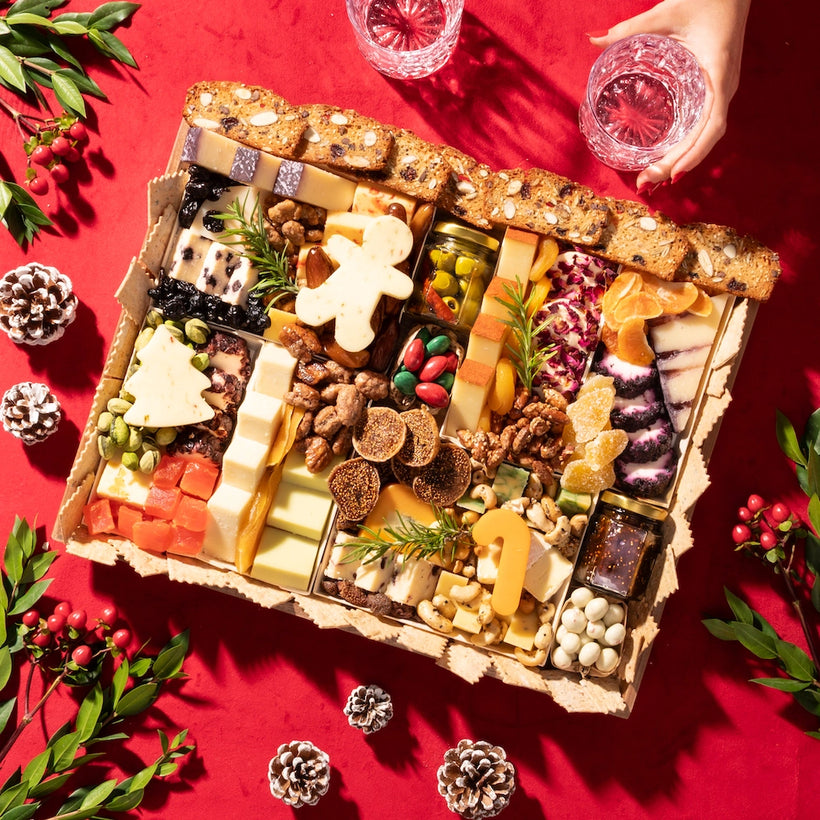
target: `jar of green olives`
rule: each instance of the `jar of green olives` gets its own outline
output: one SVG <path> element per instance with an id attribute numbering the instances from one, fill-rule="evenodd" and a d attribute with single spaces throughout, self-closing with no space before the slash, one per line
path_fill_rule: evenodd
<path id="1" fill-rule="evenodd" d="M 454 221 L 440 221 L 433 225 L 424 248 L 411 309 L 415 313 L 427 319 L 431 316 L 447 324 L 469 331 L 479 313 L 482 297 L 494 271 L 499 241 L 487 234 Z"/>

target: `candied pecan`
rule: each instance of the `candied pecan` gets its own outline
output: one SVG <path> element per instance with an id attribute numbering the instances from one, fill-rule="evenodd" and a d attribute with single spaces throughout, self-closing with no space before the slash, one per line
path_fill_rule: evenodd
<path id="1" fill-rule="evenodd" d="M 307 446 L 305 453 L 305 464 L 309 472 L 314 473 L 319 473 L 327 467 L 332 458 L 332 453 L 328 442 L 323 438 L 319 436 L 314 436 L 306 440 Z"/>
<path id="2" fill-rule="evenodd" d="M 353 379 L 353 371 L 349 368 L 331 359 L 324 363 L 332 380 L 336 382 L 345 383 L 350 383 Z"/>
<path id="3" fill-rule="evenodd" d="M 275 225 L 281 225 L 286 222 L 294 219 L 296 210 L 296 204 L 293 200 L 285 199 L 268 208 L 267 216 L 270 221 Z"/>
<path id="4" fill-rule="evenodd" d="M 500 446 L 508 451 L 512 448 L 513 442 L 517 433 L 517 428 L 513 425 L 509 425 L 504 428 L 499 437 Z"/>
<path id="5" fill-rule="evenodd" d="M 384 398 L 388 395 L 389 389 L 389 379 L 383 374 L 377 373 L 371 370 L 365 370 L 358 373 L 354 380 L 355 387 L 366 399 L 373 400 L 379 400 Z"/>
<path id="6" fill-rule="evenodd" d="M 488 471 L 495 471 L 507 457 L 508 451 L 501 447 L 497 447 L 489 450 L 485 463 Z"/>
<path id="7" fill-rule="evenodd" d="M 338 595 L 338 587 L 339 581 L 332 579 L 328 578 L 324 578 L 321 583 L 321 587 L 324 592 L 329 595 L 334 597 Z"/>
<path id="8" fill-rule="evenodd" d="M 301 203 L 301 214 L 300 218 L 304 224 L 315 226 L 325 224 L 327 212 L 322 207 Z"/>
<path id="9" fill-rule="evenodd" d="M 310 435 L 312 429 L 314 414 L 312 411 L 306 411 L 299 423 L 295 435 L 295 441 L 301 441 Z"/>
<path id="10" fill-rule="evenodd" d="M 336 434 L 331 444 L 331 450 L 334 455 L 343 456 L 349 452 L 352 445 L 352 427 L 342 427 Z"/>
<path id="11" fill-rule="evenodd" d="M 560 410 L 544 405 L 543 409 L 540 416 L 551 424 L 552 430 L 559 431 L 565 426 L 569 419 L 566 413 Z"/>
<path id="12" fill-rule="evenodd" d="M 352 427 L 357 423 L 363 411 L 366 402 L 364 396 L 361 395 L 354 385 L 350 384 L 344 384 L 337 395 L 336 406 L 338 417 L 343 425 L 347 427 Z"/>
<path id="13" fill-rule="evenodd" d="M 320 399 L 318 391 L 308 385 L 297 382 L 293 386 L 292 390 L 285 394 L 284 399 L 287 403 L 310 411 L 314 411 L 319 407 Z"/>
<path id="14" fill-rule="evenodd" d="M 323 408 L 317 412 L 313 422 L 313 429 L 316 434 L 327 440 L 331 440 L 336 434 L 342 426 L 342 422 L 338 417 L 336 406 L 331 405 Z"/>
<path id="15" fill-rule="evenodd" d="M 339 393 L 343 385 L 337 382 L 333 382 L 323 387 L 320 392 L 320 396 L 322 401 L 327 404 L 331 404 L 336 402 Z"/>
<path id="16" fill-rule="evenodd" d="M 552 388 L 543 388 L 544 400 L 546 403 L 559 410 L 566 410 L 568 403 L 568 399 L 558 391 Z"/>
<path id="17" fill-rule="evenodd" d="M 317 361 L 301 362 L 300 360 L 295 372 L 295 378 L 299 381 L 314 387 L 329 377 L 329 373 L 326 367 L 323 363 Z"/>
<path id="18" fill-rule="evenodd" d="M 524 428 L 517 431 L 511 449 L 515 454 L 522 452 L 527 446 L 532 438 L 532 434 L 527 427 Z"/>
<path id="19" fill-rule="evenodd" d="M 393 610 L 393 602 L 388 596 L 383 593 L 377 592 L 367 594 L 367 600 L 366 605 L 374 614 L 382 616 L 390 616 Z"/>
<path id="20" fill-rule="evenodd" d="M 530 420 L 528 427 L 533 436 L 537 436 L 540 437 L 546 435 L 549 431 L 550 427 L 546 420 L 540 417 L 537 417 Z"/>
<path id="21" fill-rule="evenodd" d="M 552 459 L 561 452 L 563 445 L 560 438 L 555 438 L 553 439 L 549 439 L 540 445 L 539 452 L 540 458 L 547 462 Z"/>
<path id="22" fill-rule="evenodd" d="M 545 406 L 543 402 L 534 401 L 522 408 L 522 413 L 525 418 L 532 419 L 540 416 L 541 413 Z"/>
<path id="23" fill-rule="evenodd" d="M 545 462 L 538 460 L 533 460 L 530 467 L 533 473 L 540 479 L 545 490 L 551 487 L 554 483 L 554 477 L 551 468 Z"/>
<path id="24" fill-rule="evenodd" d="M 295 246 L 300 246 L 304 244 L 305 240 L 305 227 L 299 222 L 292 220 L 284 223 L 281 228 L 282 235 Z"/>
<path id="25" fill-rule="evenodd" d="M 477 430 L 472 437 L 471 448 L 472 456 L 478 461 L 483 462 L 487 457 L 489 445 L 489 438 L 486 432 L 482 430 Z"/>
<path id="26" fill-rule="evenodd" d="M 266 237 L 273 250 L 278 251 L 282 251 L 287 244 L 287 241 L 277 229 L 269 225 L 266 229 Z"/>
<path id="27" fill-rule="evenodd" d="M 320 353 L 322 348 L 316 333 L 308 328 L 303 327 L 294 323 L 288 323 L 283 326 L 279 334 L 278 339 L 294 358 L 305 364 L 310 361 L 314 353 Z"/>
<path id="28" fill-rule="evenodd" d="M 310 228 L 305 231 L 305 241 L 307 242 L 318 243 L 322 241 L 323 237 L 323 230 L 319 228 Z"/>
<path id="29" fill-rule="evenodd" d="M 530 401 L 530 392 L 524 387 L 522 387 L 517 390 L 513 404 L 513 408 L 517 410 L 522 410 Z"/>

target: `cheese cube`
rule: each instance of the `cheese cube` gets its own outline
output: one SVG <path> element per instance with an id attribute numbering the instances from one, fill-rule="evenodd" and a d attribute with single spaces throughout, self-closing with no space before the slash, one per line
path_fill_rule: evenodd
<path id="1" fill-rule="evenodd" d="M 324 470 L 318 473 L 312 473 L 307 468 L 304 455 L 293 449 L 288 453 L 283 464 L 282 481 L 318 491 L 328 493 L 327 482 L 329 474 L 334 467 L 342 461 L 342 457 L 335 457 Z"/>
<path id="2" fill-rule="evenodd" d="M 222 301 L 234 305 L 246 306 L 248 298 L 252 289 L 258 282 L 258 273 L 248 259 L 243 258 L 242 263 L 234 269 L 224 290 L 220 297 Z"/>
<path id="3" fill-rule="evenodd" d="M 395 602 L 412 606 L 416 606 L 420 601 L 432 598 L 436 587 L 440 568 L 423 559 L 399 557 L 395 562 L 393 575 L 384 590 L 384 594 Z"/>
<path id="4" fill-rule="evenodd" d="M 389 206 L 394 203 L 401 204 L 405 209 L 408 221 L 412 218 L 416 205 L 415 199 L 395 192 L 388 188 L 377 184 L 360 181 L 356 186 L 351 211 L 372 216 L 387 214 Z"/>
<path id="5" fill-rule="evenodd" d="M 541 626 L 538 614 L 534 611 L 527 613 L 517 610 L 512 616 L 502 642 L 510 645 L 519 647 L 526 652 L 533 649 L 535 636 Z"/>
<path id="6" fill-rule="evenodd" d="M 203 261 L 202 267 L 195 283 L 197 289 L 208 294 L 220 297 L 224 294 L 233 275 L 239 272 L 246 272 L 250 270 L 250 262 L 247 258 L 240 255 L 236 250 L 217 242 L 212 242 Z"/>
<path id="7" fill-rule="evenodd" d="M 392 551 L 388 551 L 379 558 L 361 564 L 355 574 L 355 585 L 369 592 L 383 592 L 393 575 L 395 557 Z"/>
<path id="8" fill-rule="evenodd" d="M 530 472 L 523 468 L 514 466 L 503 462 L 499 467 L 493 481 L 492 488 L 496 495 L 499 506 L 508 501 L 522 497 L 529 481 Z"/>
<path id="9" fill-rule="evenodd" d="M 263 337 L 267 340 L 273 342 L 278 342 L 280 333 L 284 325 L 294 322 L 296 317 L 293 313 L 273 307 L 268 307 L 267 312 L 270 322 L 270 326 L 264 330 Z"/>
<path id="10" fill-rule="evenodd" d="M 263 192 L 255 187 L 243 185 L 236 185 L 226 189 L 217 200 L 205 200 L 195 215 L 190 229 L 199 235 L 215 241 L 221 241 L 225 236 L 223 228 L 239 228 L 237 220 L 227 220 L 223 222 L 214 218 L 214 214 L 227 213 L 234 202 L 238 202 L 247 221 L 253 221 L 253 214 L 258 201 L 262 201 Z"/>
<path id="11" fill-rule="evenodd" d="M 233 563 L 236 543 L 239 535 L 241 525 L 245 519 L 250 508 L 254 495 L 253 490 L 230 485 L 223 481 L 208 502 L 208 517 L 203 548 L 205 554 L 222 561 Z"/>
<path id="12" fill-rule="evenodd" d="M 267 519 L 268 525 L 311 539 L 316 543 L 321 539 L 332 504 L 332 499 L 327 492 L 320 492 L 288 483 L 280 483 L 275 499 L 271 506 Z"/>
<path id="13" fill-rule="evenodd" d="M 459 629 L 472 634 L 478 634 L 482 630 L 482 625 L 479 619 L 479 609 L 482 595 L 478 595 L 474 600 L 468 603 L 454 602 L 456 607 L 456 612 L 453 618 L 453 624 L 455 628 Z"/>
<path id="14" fill-rule="evenodd" d="M 318 553 L 318 545 L 312 540 L 266 526 L 263 531 L 253 565 L 249 573 L 251 577 L 268 584 L 301 591 L 309 591 L 310 582 Z"/>
<path id="15" fill-rule="evenodd" d="M 289 390 L 297 362 L 288 352 L 285 348 L 278 344 L 268 343 L 262 346 L 256 359 L 253 372 L 247 389 L 266 395 L 280 398 Z M 291 321 L 294 321 L 291 313 Z"/>
<path id="16" fill-rule="evenodd" d="M 496 317 L 481 313 L 476 319 L 471 329 L 465 358 L 495 368 L 504 351 L 509 327 Z"/>
<path id="17" fill-rule="evenodd" d="M 510 311 L 502 302 L 509 302 L 510 298 L 504 287 L 510 287 L 510 282 L 502 278 L 495 276 L 490 281 L 484 293 L 481 305 L 481 313 L 498 319 L 503 322 L 510 319 Z"/>
<path id="18" fill-rule="evenodd" d="M 501 244 L 496 269 L 496 277 L 513 282 L 517 280 L 526 282 L 535 257 L 539 236 L 533 233 L 514 228 L 508 227 Z"/>
<path id="19" fill-rule="evenodd" d="M 573 567 L 572 562 L 566 558 L 556 549 L 547 544 L 540 533 L 533 529 L 530 544 L 530 548 L 524 582 L 524 588 L 539 601 L 546 602 L 556 594 L 571 576 Z"/>
<path id="20" fill-rule="evenodd" d="M 172 278 L 192 284 L 196 282 L 201 272 L 205 257 L 212 244 L 210 240 L 200 236 L 189 229 L 184 229 L 180 234 L 171 260 L 168 266 L 168 275 Z"/>
<path id="21" fill-rule="evenodd" d="M 263 444 L 269 448 L 280 426 L 284 410 L 284 402 L 280 399 L 253 391 L 248 391 L 238 411 L 234 436 Z M 233 442 L 228 446 L 228 451 L 233 447 Z"/>
<path id="22" fill-rule="evenodd" d="M 434 595 L 443 595 L 449 598 L 452 587 L 465 586 L 469 583 L 469 579 L 464 576 L 443 569 L 439 574 L 435 590 Z"/>
<path id="23" fill-rule="evenodd" d="M 328 212 L 323 232 L 323 242 L 327 242 L 332 235 L 341 235 L 358 244 L 362 243 L 365 228 L 373 221 L 373 214 L 355 213 L 344 211 Z"/>
<path id="24" fill-rule="evenodd" d="M 255 491 L 264 472 L 270 445 L 264 442 L 260 442 L 234 435 L 223 457 L 222 468 L 222 481 L 233 486 L 247 488 Z"/>
<path id="25" fill-rule="evenodd" d="M 356 182 L 316 167 L 296 161 L 283 160 L 281 164 L 273 190 L 275 194 L 324 208 L 330 211 L 334 210 L 345 211 L 351 207 L 355 193 Z"/>
<path id="26" fill-rule="evenodd" d="M 495 373 L 495 368 L 466 358 L 457 372 L 451 393 L 451 401 L 443 429 L 445 435 L 455 437 L 459 429 L 477 430 L 479 419 L 491 387 Z"/>
<path id="27" fill-rule="evenodd" d="M 353 583 L 355 580 L 355 575 L 361 564 L 360 560 L 350 560 L 349 557 L 353 549 L 349 544 L 343 542 L 336 544 L 331 548 L 327 565 L 324 572 L 324 576 L 337 580 L 343 580 Z"/>
<path id="28" fill-rule="evenodd" d="M 97 487 L 97 494 L 102 497 L 140 507 L 144 507 L 152 484 L 152 477 L 139 471 L 132 471 L 123 466 L 118 459 L 112 459 L 106 462 L 101 473 Z"/>
<path id="29" fill-rule="evenodd" d="M 218 133 L 198 127 L 191 127 L 186 135 L 180 159 L 185 162 L 195 163 L 222 175 L 229 176 L 239 143 Z"/>

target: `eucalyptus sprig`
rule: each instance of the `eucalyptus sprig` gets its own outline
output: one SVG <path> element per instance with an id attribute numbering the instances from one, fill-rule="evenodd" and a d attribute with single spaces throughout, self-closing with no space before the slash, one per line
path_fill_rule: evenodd
<path id="1" fill-rule="evenodd" d="M 269 302 L 274 303 L 288 293 L 294 294 L 299 290 L 290 271 L 286 247 L 277 252 L 271 245 L 267 235 L 263 210 L 258 195 L 254 203 L 250 217 L 246 217 L 247 195 L 241 204 L 236 200 L 228 207 L 228 212 L 214 215 L 216 219 L 222 220 L 225 227 L 222 240 L 225 244 L 240 245 L 239 254 L 249 259 L 258 272 L 258 281 L 250 291 L 260 297 L 272 296 Z M 230 221 L 237 222 L 237 227 L 229 225 Z"/>
<path id="2" fill-rule="evenodd" d="M 455 514 L 434 506 L 435 522 L 431 525 L 425 525 L 408 516 L 397 512 L 398 524 L 384 527 L 377 530 L 365 526 L 361 529 L 365 534 L 345 543 L 348 550 L 344 562 L 360 561 L 365 564 L 380 560 L 389 550 L 406 558 L 426 558 L 437 555 L 446 561 L 451 561 L 460 542 L 470 538 L 471 526 L 467 524 L 460 524 Z"/>
<path id="3" fill-rule="evenodd" d="M 553 318 L 549 314 L 542 322 L 535 324 L 536 306 L 534 302 L 535 294 L 525 299 L 526 282 L 521 283 L 516 279 L 516 287 L 505 282 L 503 286 L 507 299 L 497 300 L 509 311 L 509 318 L 501 320 L 511 328 L 512 341 L 507 343 L 506 348 L 510 354 L 518 379 L 528 392 L 532 392 L 534 379 L 549 359 L 557 352 L 555 344 L 544 347 L 540 346 L 538 336 L 548 328 Z"/>
<path id="4" fill-rule="evenodd" d="M 809 498 L 806 524 L 784 503 L 767 504 L 759 495 L 750 495 L 746 505 L 738 510 L 740 522 L 734 526 L 733 537 L 737 549 L 758 558 L 782 580 L 784 591 L 804 634 L 806 650 L 782 638 L 760 613 L 752 609 L 743 599 L 726 589 L 725 595 L 735 618 L 704 620 L 705 627 L 717 638 L 728 641 L 736 640 L 758 658 L 773 661 L 780 675 L 751 679 L 754 683 L 790 693 L 801 707 L 820 719 L 820 652 L 816 639 L 817 617 L 804 605 L 810 602 L 815 612 L 820 612 L 820 539 L 817 534 L 820 530 L 820 408 L 809 417 L 802 436 L 798 436 L 793 424 L 778 410 L 776 420 L 776 436 L 782 450 L 793 463 L 799 485 Z M 819 730 L 806 732 L 809 736 L 820 740 Z"/>
<path id="5" fill-rule="evenodd" d="M 36 532 L 23 520 L 16 518 L 6 546 L 0 593 L 2 613 L 0 620 L 0 692 L 9 686 L 15 667 L 13 656 L 20 652 L 29 664 L 17 724 L 0 751 L 0 767 L 4 764 L 26 727 L 44 710 L 48 701 L 64 684 L 87 689 L 76 713 L 50 736 L 43 750 L 28 762 L 17 766 L 0 786 L 0 816 L 5 820 L 57 819 L 80 820 L 130 811 L 140 805 L 151 781 L 171 775 L 195 747 L 187 742 L 187 729 L 170 738 L 159 730 L 160 755 L 151 763 L 127 778 L 111 777 L 96 785 L 85 785 L 66 792 L 77 772 L 90 762 L 105 763 L 105 747 L 130 738 L 127 729 L 132 718 L 150 708 L 168 682 L 186 677 L 182 667 L 188 647 L 187 631 L 173 637 L 157 655 L 147 655 L 143 647 L 129 659 L 119 648 L 116 634 L 109 636 L 110 624 L 98 620 L 98 632 L 103 635 L 89 644 L 84 629 L 74 628 L 71 617 L 66 631 L 57 630 L 43 646 L 35 639 L 44 632 L 44 622 L 31 609 L 52 582 L 44 577 L 57 553 L 37 549 Z M 16 696 L 0 703 L 0 733 L 4 733 L 18 705 Z M 32 686 L 37 670 L 42 674 L 44 693 L 32 704 Z M 62 804 L 54 811 L 54 799 L 65 793 Z M 120 661 L 116 670 L 111 670 L 115 656 Z"/>
<path id="6" fill-rule="evenodd" d="M 52 16 L 68 0 L 17 0 L 11 3 L 0 0 L 0 88 L 42 111 L 51 113 L 50 95 L 65 112 L 81 117 L 86 116 L 86 97 L 105 99 L 105 95 L 97 83 L 90 77 L 71 44 L 81 40 L 91 44 L 102 57 L 136 69 L 137 64 L 126 46 L 113 32 L 139 9 L 139 4 L 127 2 L 106 2 L 89 12 L 68 12 Z M 24 188 L 11 181 L 0 180 L 0 220 L 20 245 L 25 246 L 51 222 Z M 6 98 L 0 97 L 0 109 L 14 121 L 25 143 L 35 130 L 32 125 L 38 118 L 19 111 Z"/>

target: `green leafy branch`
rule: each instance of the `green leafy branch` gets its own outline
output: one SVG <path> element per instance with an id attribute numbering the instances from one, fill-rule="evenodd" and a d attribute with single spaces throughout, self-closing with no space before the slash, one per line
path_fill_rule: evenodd
<path id="1" fill-rule="evenodd" d="M 124 729 L 128 720 L 150 708 L 168 682 L 186 677 L 182 669 L 188 646 L 187 631 L 173 637 L 156 656 L 149 656 L 140 649 L 130 660 L 107 639 L 97 643 L 93 661 L 83 666 L 68 658 L 67 650 L 61 664 L 49 666 L 48 658 L 65 650 L 39 648 L 31 641 L 41 627 L 10 620 L 31 610 L 52 581 L 44 577 L 56 553 L 38 551 L 35 533 L 24 520 L 16 518 L 6 546 L 0 596 L 3 612 L 0 621 L 0 691 L 6 688 L 14 670 L 12 655 L 25 649 L 29 662 L 22 716 L 0 752 L 1 767 L 22 733 L 61 685 L 90 686 L 73 719 L 67 721 L 52 734 L 42 752 L 13 771 L 0 788 L 0 816 L 5 820 L 25 820 L 46 816 L 50 819 L 79 820 L 130 811 L 141 804 L 147 787 L 154 779 L 167 777 L 178 769 L 180 760 L 192 753 L 194 746 L 186 743 L 187 729 L 170 738 L 159 730 L 160 755 L 151 763 L 125 779 L 110 778 L 97 785 L 85 785 L 69 793 L 55 814 L 47 813 L 46 804 L 66 788 L 77 771 L 90 762 L 104 759 L 103 746 L 130 738 Z M 35 705 L 30 703 L 32 681 L 36 669 L 53 678 Z M 0 733 L 5 732 L 18 700 L 14 697 L 0 704 Z M 119 654 L 120 663 L 106 686 L 101 683 L 103 664 Z M 81 638 L 79 632 L 70 628 L 67 646 Z"/>
<path id="2" fill-rule="evenodd" d="M 12 3 L 0 2 L 0 9 L 8 7 L 0 19 L 0 87 L 46 112 L 52 111 L 44 89 L 50 92 L 63 110 L 79 117 L 86 117 L 86 97 L 105 99 L 104 93 L 89 75 L 70 47 L 71 40 L 81 39 L 90 43 L 103 57 L 133 68 L 138 67 L 130 51 L 113 32 L 134 14 L 140 4 L 125 2 L 107 2 L 90 12 L 66 12 L 52 17 L 52 13 L 68 0 L 18 0 Z M 27 245 L 50 221 L 24 189 L 10 181 L 0 181 L 0 219 L 21 247 Z M 0 109 L 13 119 L 25 144 L 44 120 L 18 111 L 7 99 L 0 97 Z"/>

